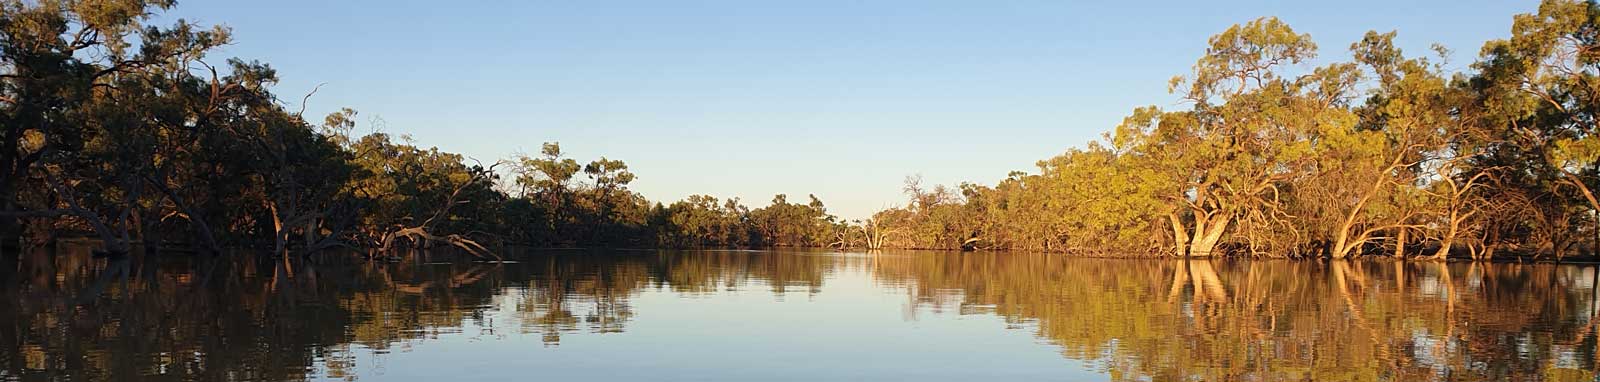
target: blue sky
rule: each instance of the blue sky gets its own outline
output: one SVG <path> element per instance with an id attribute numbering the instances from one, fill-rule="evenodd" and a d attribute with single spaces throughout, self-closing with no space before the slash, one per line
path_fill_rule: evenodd
<path id="1" fill-rule="evenodd" d="M 1399 30 L 1398 43 L 1411 55 L 1422 55 L 1433 42 L 1455 50 L 1451 67 L 1466 68 L 1485 40 L 1507 36 L 1512 14 L 1534 11 L 1535 1 L 1220 1 L 1192 2 L 932 1 L 593 1 L 449 2 L 362 1 L 184 2 L 161 18 L 232 26 L 237 42 L 212 58 L 259 59 L 276 67 L 283 80 L 275 90 L 293 109 L 312 87 L 326 82 L 306 106 L 311 119 L 346 106 L 359 110 L 364 127 L 413 136 L 417 142 L 490 162 L 520 152 L 537 152 L 542 142 L 557 141 L 580 162 L 603 156 L 626 161 L 638 177 L 632 187 L 651 199 L 669 202 L 695 193 L 740 198 L 753 207 L 765 205 L 774 194 L 787 193 L 793 201 L 815 193 L 838 215 L 858 219 L 879 208 L 901 204 L 900 183 L 906 175 L 922 174 L 928 183 L 995 182 L 1013 170 L 1034 170 L 1034 163 L 1097 138 L 1137 105 L 1175 106 L 1165 87 L 1170 77 L 1186 73 L 1212 34 L 1261 16 L 1277 16 L 1319 42 L 1322 62 L 1348 59 L 1347 46 L 1368 30 Z"/>

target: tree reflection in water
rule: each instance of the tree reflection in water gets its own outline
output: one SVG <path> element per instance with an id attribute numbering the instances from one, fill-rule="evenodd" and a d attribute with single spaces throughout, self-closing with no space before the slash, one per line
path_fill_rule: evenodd
<path id="1" fill-rule="evenodd" d="M 0 274 L 0 380 L 294 380 L 314 378 L 354 379 L 361 355 L 419 346 L 444 335 L 479 327 L 495 337 L 534 335 L 547 346 L 557 346 L 564 336 L 624 332 L 637 315 L 632 299 L 651 291 L 696 298 L 715 298 L 734 290 L 763 290 L 774 295 L 844 293 L 825 288 L 835 277 L 870 277 L 881 293 L 906 293 L 915 312 L 995 315 L 1059 347 L 1065 358 L 1090 361 L 1113 380 L 1404 380 L 1593 380 L 1596 361 L 1594 267 L 1582 266 L 1460 263 L 1100 260 L 1033 254 L 903 252 L 875 254 L 717 251 L 675 252 L 566 251 L 513 254 L 514 263 L 465 262 L 422 253 L 397 263 L 341 261 L 345 256 L 327 256 L 313 264 L 230 260 L 247 256 L 95 259 L 79 248 L 63 244 L 56 254 L 44 249 L 26 251 Z"/>
<path id="2" fill-rule="evenodd" d="M 962 305 L 984 306 L 1011 321 L 1031 323 L 1039 336 L 1061 346 L 1065 357 L 1097 361 L 1116 380 L 1216 380 L 1245 381 L 1324 380 L 1593 380 L 1596 355 L 1592 318 L 1595 312 L 1594 268 L 1573 266 L 1423 262 L 1165 261 L 1073 259 L 1047 255 L 979 254 L 959 256 L 883 256 L 875 270 L 879 278 L 905 280 L 913 295 L 924 304 L 941 304 L 954 292 Z"/>

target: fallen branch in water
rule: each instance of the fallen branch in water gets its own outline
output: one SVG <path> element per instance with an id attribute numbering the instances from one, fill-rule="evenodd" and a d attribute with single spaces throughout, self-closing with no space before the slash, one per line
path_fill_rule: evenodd
<path id="1" fill-rule="evenodd" d="M 467 203 L 458 199 L 463 191 L 470 186 L 480 182 L 487 181 L 494 170 L 494 165 L 484 170 L 473 171 L 472 178 L 456 186 L 445 199 L 443 205 L 431 216 L 418 225 L 413 227 L 395 226 L 399 228 L 384 234 L 379 251 L 386 253 L 392 250 L 395 239 L 400 238 L 407 238 L 418 244 L 426 242 L 443 242 L 463 250 L 472 255 L 481 258 L 503 259 L 485 246 L 462 235 L 456 234 L 451 234 L 440 236 L 433 234 L 429 230 L 433 223 L 449 215 L 450 210 L 456 205 Z"/>
<path id="2" fill-rule="evenodd" d="M 504 260 L 500 256 L 477 242 L 457 234 L 451 234 L 443 236 L 438 236 L 429 232 L 422 226 L 399 229 L 387 235 L 379 251 L 386 252 L 392 249 L 396 238 L 406 238 L 418 243 L 427 242 L 443 242 L 463 250 L 472 255 L 481 258 L 492 258 L 496 260 Z"/>

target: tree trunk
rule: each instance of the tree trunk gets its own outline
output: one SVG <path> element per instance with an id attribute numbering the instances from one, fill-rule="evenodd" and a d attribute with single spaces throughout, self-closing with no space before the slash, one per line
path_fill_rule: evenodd
<path id="1" fill-rule="evenodd" d="M 1440 241 L 1440 247 L 1436 253 L 1430 258 L 1434 260 L 1443 260 L 1447 258 L 1452 248 L 1454 240 L 1459 233 L 1460 218 L 1458 219 L 1455 212 L 1451 212 L 1448 231 Z"/>
<path id="2" fill-rule="evenodd" d="M 160 229 L 161 218 L 153 216 L 141 216 L 140 223 L 141 240 L 143 241 L 147 255 L 154 255 L 159 253 L 162 240 Z"/>
<path id="3" fill-rule="evenodd" d="M 201 244 L 205 247 L 200 249 L 212 255 L 217 255 L 221 253 L 221 249 L 211 229 L 204 219 L 198 212 L 187 208 L 192 229 L 201 241 Z"/>
<path id="4" fill-rule="evenodd" d="M 46 179 L 48 186 L 54 190 L 58 197 L 65 200 L 70 208 L 71 214 L 84 220 L 102 241 L 105 252 L 113 254 L 125 254 L 129 252 L 129 245 L 125 234 L 119 237 L 107 224 L 99 214 L 82 207 L 77 200 L 76 194 L 71 187 L 66 185 L 56 178 L 56 176 L 47 170 Z"/>
<path id="5" fill-rule="evenodd" d="M 1597 216 L 1600 216 L 1600 202 L 1589 188 L 1575 175 L 1562 168 L 1561 173 L 1568 181 L 1578 189 L 1591 208 L 1591 210 L 1596 212 Z M 1564 248 L 1555 248 L 1556 261 L 1560 261 L 1564 254 Z M 1596 236 L 1597 244 L 1600 244 L 1600 231 L 1596 231 Z M 1597 222 L 1597 230 L 1600 230 L 1600 222 Z M 1600 247 L 1595 250 L 1600 252 Z"/>
<path id="6" fill-rule="evenodd" d="M 165 182 L 167 169 L 157 171 L 158 178 L 147 178 L 146 181 L 174 203 L 178 210 L 187 215 L 191 228 L 195 235 L 200 241 L 201 248 L 195 248 L 204 252 L 208 252 L 212 255 L 217 255 L 221 253 L 220 247 L 210 227 L 199 210 L 189 203 L 177 192 L 169 187 Z"/>
<path id="7" fill-rule="evenodd" d="M 1407 243 L 1407 239 L 1408 229 L 1404 228 L 1399 228 L 1396 233 L 1396 241 L 1394 253 L 1394 257 L 1400 259 L 1405 259 L 1405 247 Z"/>
<path id="8" fill-rule="evenodd" d="M 1592 210 L 1600 211 L 1600 202 L 1587 186 L 1576 176 L 1568 172 L 1563 169 L 1561 172 L 1566 179 L 1579 190 L 1581 194 L 1589 204 Z"/>
<path id="9" fill-rule="evenodd" d="M 1349 249 L 1348 246 L 1348 234 L 1349 227 L 1341 227 L 1335 238 L 1330 255 L 1332 258 L 1341 259 L 1347 257 Z"/>
<path id="10" fill-rule="evenodd" d="M 304 228 L 305 232 L 303 234 L 306 248 L 309 249 L 316 245 L 319 239 L 320 230 L 319 227 L 319 221 L 322 219 L 314 218 L 309 218 Z"/>
<path id="11" fill-rule="evenodd" d="M 1197 219 L 1192 245 L 1190 246 L 1188 255 L 1191 257 L 1207 257 L 1212 255 L 1216 245 L 1220 240 L 1224 232 L 1231 221 L 1231 218 L 1227 216 L 1219 216 L 1203 220 Z"/>
<path id="12" fill-rule="evenodd" d="M 280 217 L 280 213 L 275 202 L 269 200 L 266 204 L 272 217 L 274 246 L 273 256 L 278 256 L 287 257 L 287 246 L 288 234 L 285 230 L 283 219 Z"/>
<path id="13" fill-rule="evenodd" d="M 1429 258 L 1433 260 L 1443 260 L 1447 259 L 1453 245 L 1454 238 L 1452 234 L 1451 236 L 1447 236 L 1440 241 L 1440 246 L 1436 253 Z"/>
<path id="14" fill-rule="evenodd" d="M 1184 228 L 1182 221 L 1176 209 L 1168 214 L 1171 227 L 1173 232 L 1175 255 L 1181 257 L 1188 256 L 1187 248 L 1190 244 L 1190 239 Z"/>

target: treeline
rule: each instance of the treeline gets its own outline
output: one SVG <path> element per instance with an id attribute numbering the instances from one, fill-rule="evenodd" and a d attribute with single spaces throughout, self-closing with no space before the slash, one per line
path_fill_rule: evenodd
<path id="1" fill-rule="evenodd" d="M 1014 172 L 994 186 L 925 187 L 916 177 L 906 182 L 910 203 L 849 223 L 830 215 L 816 197 L 797 203 L 780 194 L 766 207 L 751 209 L 738 201 L 697 195 L 665 206 L 627 189 L 635 177 L 623 161 L 602 158 L 582 164 L 549 143 L 537 154 L 484 163 L 382 133 L 358 135 L 357 114 L 345 109 L 313 124 L 269 91 L 278 75 L 268 64 L 234 59 L 215 66 L 206 54 L 231 41 L 227 28 L 148 24 L 150 14 L 172 8 L 172 1 L 0 1 L 0 233 L 7 243 L 47 243 L 57 236 L 87 234 L 99 239 L 108 253 L 165 245 L 215 253 L 227 247 L 271 248 L 274 255 L 350 246 L 381 253 L 409 247 L 448 246 L 489 257 L 502 245 L 680 247 L 826 246 L 864 248 L 996 249 L 1056 251 L 1090 255 L 1246 256 L 1342 258 L 1363 255 L 1490 258 L 1504 254 L 1561 257 L 1594 252 L 1600 239 L 1600 205 L 1592 191 L 1600 182 L 1600 6 L 1588 1 L 1546 0 L 1535 13 L 1515 16 L 1510 38 L 1488 42 L 1465 71 L 1450 71 L 1442 46 L 1425 55 L 1406 55 L 1393 44 L 1395 33 L 1371 32 L 1348 48 L 1350 58 L 1312 67 L 1318 46 L 1274 17 L 1259 19 L 1215 35 L 1191 72 L 1170 81 L 1177 106 L 1138 108 L 1102 140 L 1038 163 L 1038 173 Z"/>
<path id="2" fill-rule="evenodd" d="M 98 239 L 107 253 L 164 247 L 219 254 L 225 248 L 272 248 L 272 254 L 307 253 L 338 246 L 384 252 L 411 247 L 452 246 L 479 256 L 493 256 L 502 245 L 569 246 L 820 246 L 836 224 L 816 198 L 798 205 L 779 195 L 770 206 L 751 210 L 737 202 L 699 196 L 667 206 L 652 203 L 626 188 L 634 178 L 624 162 L 603 158 L 583 164 L 563 156 L 557 144 L 546 144 L 540 153 L 487 164 L 383 133 L 357 134 L 357 112 L 345 109 L 313 124 L 268 89 L 279 80 L 271 66 L 250 60 L 212 61 L 207 55 L 232 42 L 228 28 L 198 26 L 181 20 L 169 25 L 151 25 L 150 16 L 175 6 L 173 1 L 0 1 L 0 160 L 0 232 L 7 246 L 51 243 L 56 237 L 85 235 Z"/>
<path id="3" fill-rule="evenodd" d="M 577 160 L 565 157 L 558 143 L 545 143 L 537 156 L 520 155 L 502 162 L 510 166 L 505 194 L 477 203 L 497 208 L 471 218 L 498 223 L 489 230 L 519 244 L 541 246 L 613 246 L 691 248 L 823 247 L 832 233 L 846 226 L 827 212 L 823 203 L 813 195 L 805 204 L 790 202 L 786 195 L 779 194 L 765 207 L 751 209 L 736 198 L 722 199 L 705 195 L 695 195 L 668 205 L 652 202 L 626 188 L 635 177 L 624 162 L 603 157 L 580 166 Z M 580 172 L 586 176 L 587 182 L 578 182 L 575 178 Z"/>
<path id="4" fill-rule="evenodd" d="M 1465 71 L 1449 71 L 1442 46 L 1427 55 L 1406 55 L 1394 45 L 1395 33 L 1370 32 L 1348 47 L 1350 58 L 1312 67 L 1319 46 L 1275 18 L 1259 19 L 1214 35 L 1191 73 L 1170 80 L 1176 107 L 1139 107 L 1102 140 L 1038 163 L 1038 174 L 1014 173 L 993 187 L 965 184 L 958 189 L 907 187 L 914 200 L 908 207 L 882 211 L 866 222 L 856 241 L 868 246 L 954 249 L 963 246 L 1128 255 L 1315 257 L 1342 258 L 1363 255 L 1490 258 L 1505 254 L 1558 258 L 1596 250 L 1600 145 L 1600 7 L 1590 1 L 1546 0 L 1535 13 L 1516 16 L 1509 38 L 1487 42 Z"/>

